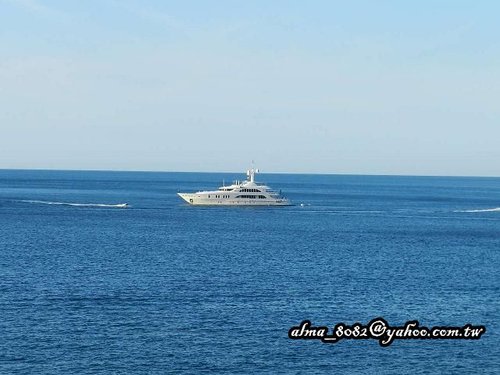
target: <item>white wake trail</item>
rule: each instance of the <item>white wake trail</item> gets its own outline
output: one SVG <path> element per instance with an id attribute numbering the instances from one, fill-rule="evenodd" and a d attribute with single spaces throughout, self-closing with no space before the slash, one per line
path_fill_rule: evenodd
<path id="1" fill-rule="evenodd" d="M 496 207 L 498 208 L 479 209 L 461 210 L 457 210 L 453 212 L 456 212 L 471 213 L 488 212 L 500 212 L 500 207 Z"/>
<path id="2" fill-rule="evenodd" d="M 28 203 L 36 204 L 57 205 L 69 206 L 80 207 L 90 207 L 113 208 L 126 208 L 130 207 L 127 203 L 113 204 L 91 203 L 84 203 L 62 202 L 54 201 L 32 200 L 21 200 L 21 202 Z"/>

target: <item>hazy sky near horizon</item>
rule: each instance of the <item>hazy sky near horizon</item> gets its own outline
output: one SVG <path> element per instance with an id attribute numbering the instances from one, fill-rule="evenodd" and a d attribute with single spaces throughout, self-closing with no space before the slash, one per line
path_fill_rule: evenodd
<path id="1" fill-rule="evenodd" d="M 265 172 L 343 173 L 437 175 L 500 175 L 500 1 L 238 1 L 0 0 L 0 168 L 103 169 L 181 171 L 245 171 L 252 160 Z"/>

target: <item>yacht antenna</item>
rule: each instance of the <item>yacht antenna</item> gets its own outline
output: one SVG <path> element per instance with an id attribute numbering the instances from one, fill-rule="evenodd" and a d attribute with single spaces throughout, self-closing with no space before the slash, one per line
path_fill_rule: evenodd
<path id="1" fill-rule="evenodd" d="M 259 169 L 254 168 L 252 167 L 251 169 L 247 171 L 247 175 L 249 179 L 250 182 L 255 182 L 255 174 L 259 172 Z"/>

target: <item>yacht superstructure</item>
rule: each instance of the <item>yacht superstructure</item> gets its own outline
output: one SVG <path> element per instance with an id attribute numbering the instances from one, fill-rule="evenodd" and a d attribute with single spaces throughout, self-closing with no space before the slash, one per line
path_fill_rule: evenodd
<path id="1" fill-rule="evenodd" d="M 236 181 L 232 184 L 228 186 L 224 185 L 213 191 L 201 191 L 194 193 L 177 193 L 183 200 L 192 205 L 224 205 L 247 206 L 287 206 L 291 205 L 290 201 L 281 195 L 281 192 L 277 192 L 273 190 L 268 186 L 255 182 L 255 175 L 259 170 L 253 168 L 247 171 L 247 180 L 243 181 Z"/>

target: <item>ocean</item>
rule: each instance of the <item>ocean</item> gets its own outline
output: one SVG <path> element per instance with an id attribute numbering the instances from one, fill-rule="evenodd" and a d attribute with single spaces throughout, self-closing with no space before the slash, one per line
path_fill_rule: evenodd
<path id="1" fill-rule="evenodd" d="M 239 174 L 0 170 L 0 374 L 202 374 L 323 374 L 342 373 L 375 374 L 500 374 L 500 178 L 489 178 L 273 174 L 258 174 L 258 179 L 281 191 L 296 204 L 290 207 L 195 207 L 185 204 L 175 192 L 215 188 L 226 182 L 243 177 Z M 380 316 L 393 326 L 403 326 L 407 321 L 418 320 L 421 327 L 483 325 L 487 330 L 479 340 L 423 339 L 396 340 L 385 348 L 376 339 L 345 339 L 333 344 L 318 340 L 296 340 L 288 338 L 289 329 L 308 319 L 312 325 L 332 328 L 339 323 L 364 325 Z"/>

